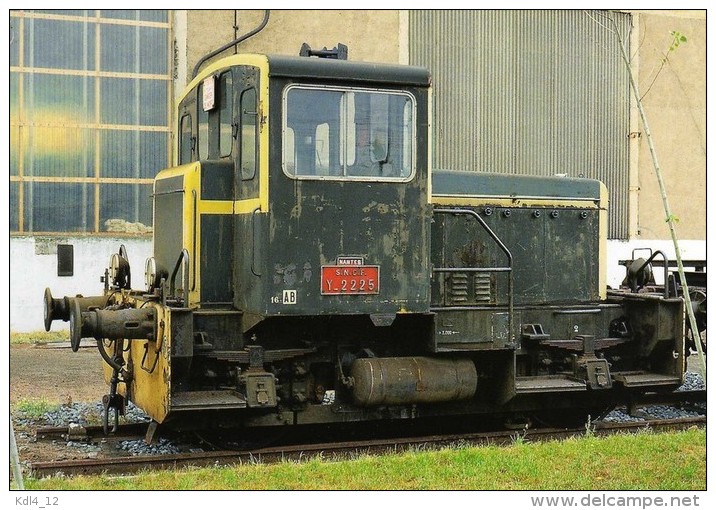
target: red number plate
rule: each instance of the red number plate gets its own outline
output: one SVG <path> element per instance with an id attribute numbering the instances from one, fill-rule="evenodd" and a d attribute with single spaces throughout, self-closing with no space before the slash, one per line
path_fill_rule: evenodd
<path id="1" fill-rule="evenodd" d="M 379 294 L 379 266 L 368 266 L 364 265 L 358 266 L 332 265 L 330 266 L 322 266 L 321 271 L 321 293 L 325 295 L 360 294 Z"/>

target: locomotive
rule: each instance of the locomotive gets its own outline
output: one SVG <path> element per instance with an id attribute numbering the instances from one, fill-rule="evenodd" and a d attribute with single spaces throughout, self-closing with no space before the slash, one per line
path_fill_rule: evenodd
<path id="1" fill-rule="evenodd" d="M 303 51 L 301 57 L 234 54 L 211 63 L 190 82 L 177 104 L 175 166 L 157 173 L 153 190 L 153 254 L 144 264 L 144 285 L 136 285 L 136 269 L 123 245 L 110 257 L 101 296 L 54 298 L 47 288 L 44 297 L 44 323 L 48 331 L 54 320 L 69 321 L 71 349 L 77 351 L 83 338 L 96 339 L 110 393 L 103 398 L 106 428 L 113 413 L 114 425 L 130 400 L 150 417 L 153 425 L 265 427 L 429 419 L 475 422 L 496 417 L 591 419 L 644 392 L 671 391 L 682 383 L 685 370 L 683 299 L 637 289 L 611 290 L 606 285 L 607 191 L 598 180 L 432 169 L 432 85 L 430 72 L 422 67 L 354 62 L 339 58 L 341 52 Z"/>

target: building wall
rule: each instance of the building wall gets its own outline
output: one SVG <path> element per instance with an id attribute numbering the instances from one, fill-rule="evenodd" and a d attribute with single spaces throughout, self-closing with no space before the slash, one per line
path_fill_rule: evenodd
<path id="1" fill-rule="evenodd" d="M 663 173 L 672 214 L 679 219 L 676 228 L 679 239 L 706 240 L 706 11 L 635 11 L 635 39 L 639 41 L 638 68 L 639 87 L 659 162 Z M 634 130 L 642 135 L 635 139 L 638 146 L 638 165 L 632 169 L 638 189 L 635 228 L 631 236 L 635 239 L 670 239 L 659 188 L 643 127 L 640 123 Z M 671 51 L 672 31 L 679 31 L 688 41 Z M 668 62 L 662 67 L 662 59 L 668 53 Z"/>
<path id="2" fill-rule="evenodd" d="M 539 10 L 501 11 L 497 10 L 410 11 L 410 63 L 430 68 L 434 82 L 434 166 L 441 168 L 508 174 L 550 176 L 556 174 L 597 179 L 605 184 L 609 192 L 608 236 L 623 240 L 628 237 L 629 141 L 629 79 L 614 32 L 628 33 L 632 19 L 628 13 L 574 10 L 545 11 Z"/>
<path id="3" fill-rule="evenodd" d="M 49 287 L 55 299 L 80 294 L 84 296 L 94 296 L 103 294 L 104 285 L 100 280 L 109 264 L 111 254 L 116 253 L 122 244 L 126 247 L 132 270 L 132 283 L 134 288 L 144 288 L 144 267 L 146 259 L 151 255 L 152 244 L 150 239 L 113 238 L 109 237 L 72 237 L 19 236 L 11 239 L 9 251 L 11 263 L 10 283 L 9 287 L 11 299 L 10 314 L 10 331 L 15 332 L 43 331 L 43 298 L 45 288 Z M 57 276 L 57 244 L 72 244 L 74 253 L 74 275 L 66 277 Z M 69 323 L 54 321 L 52 331 L 69 330 Z"/>
<path id="4" fill-rule="evenodd" d="M 396 10 L 331 10 L 325 11 L 303 10 L 271 10 L 267 26 L 260 32 L 239 45 L 240 52 L 274 53 L 278 54 L 297 55 L 303 43 L 308 43 L 313 49 L 332 48 L 339 42 L 349 47 L 349 59 L 353 60 L 395 63 L 399 62 L 400 50 L 399 38 L 400 30 L 400 13 Z M 250 31 L 261 23 L 265 12 L 260 10 L 220 11 L 201 10 L 197 11 L 187 11 L 187 67 L 189 76 L 199 58 L 211 51 Z M 235 21 L 239 31 L 234 30 Z"/>
<path id="5" fill-rule="evenodd" d="M 673 214 L 678 218 L 677 235 L 682 239 L 705 241 L 706 235 L 706 11 L 634 11 L 628 11 L 632 15 L 634 27 L 631 39 L 634 56 L 633 63 L 644 102 L 652 135 L 661 165 Z M 332 47 L 339 42 L 348 44 L 350 60 L 407 63 L 408 35 L 408 11 L 300 10 L 271 10 L 268 24 L 263 31 L 239 45 L 240 51 L 291 54 L 297 54 L 302 43 L 306 42 L 314 48 Z M 660 194 L 649 150 L 637 112 L 634 106 L 631 116 L 631 141 L 628 238 L 635 241 L 670 239 Z M 181 52 L 179 78 L 190 74 L 195 64 L 203 55 L 259 25 L 265 12 L 260 10 L 182 11 L 186 13 L 186 52 Z M 684 34 L 688 40 L 674 51 L 668 52 L 672 30 Z M 669 54 L 668 62 L 654 79 L 665 53 Z M 186 83 L 188 77 L 175 84 L 179 91 Z"/>

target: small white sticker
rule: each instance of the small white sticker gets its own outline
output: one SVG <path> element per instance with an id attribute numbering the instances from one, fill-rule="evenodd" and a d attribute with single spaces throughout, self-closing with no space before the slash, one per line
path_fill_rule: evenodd
<path id="1" fill-rule="evenodd" d="M 295 305 L 297 302 L 297 295 L 296 290 L 283 290 L 283 297 L 282 301 L 284 305 Z"/>
<path id="2" fill-rule="evenodd" d="M 210 76 L 203 81 L 203 111 L 209 111 L 215 108 L 215 76 Z"/>

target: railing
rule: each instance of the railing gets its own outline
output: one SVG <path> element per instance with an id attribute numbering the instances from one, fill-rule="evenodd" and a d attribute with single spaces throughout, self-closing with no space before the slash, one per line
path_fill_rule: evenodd
<path id="1" fill-rule="evenodd" d="M 175 293 L 176 291 L 176 278 L 180 268 L 184 265 L 184 269 L 182 277 L 183 284 L 182 295 L 183 293 L 184 306 L 188 306 L 189 298 L 189 271 L 190 257 L 187 249 L 183 249 L 176 263 L 170 279 L 170 287 L 169 294 L 171 297 L 178 298 Z"/>
<path id="2" fill-rule="evenodd" d="M 509 335 L 512 336 L 513 332 L 513 313 L 514 305 L 513 286 L 514 288 L 513 258 L 511 252 L 494 232 L 475 211 L 468 209 L 442 209 L 440 208 L 433 211 L 434 214 L 443 214 L 456 216 L 461 215 L 471 217 L 476 220 L 487 233 L 506 256 L 508 261 L 508 266 L 502 267 L 435 267 L 432 269 L 433 273 L 495 273 L 504 272 L 508 273 L 508 313 Z M 445 307 L 445 309 L 453 310 L 457 307 Z M 441 307 L 435 307 L 438 311 Z"/>

